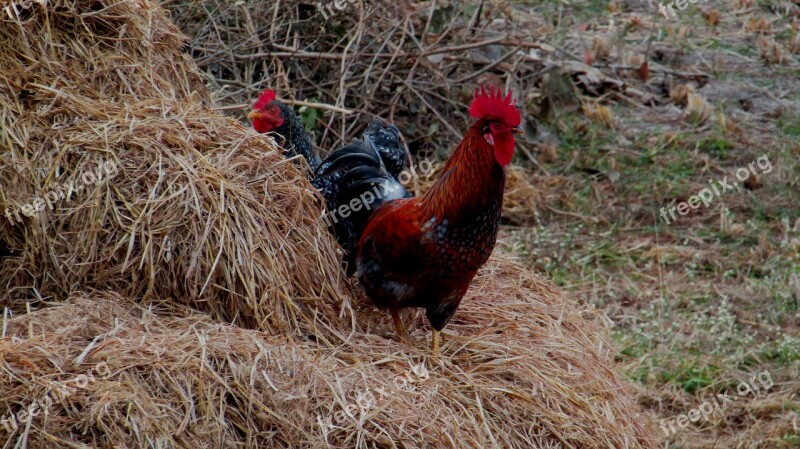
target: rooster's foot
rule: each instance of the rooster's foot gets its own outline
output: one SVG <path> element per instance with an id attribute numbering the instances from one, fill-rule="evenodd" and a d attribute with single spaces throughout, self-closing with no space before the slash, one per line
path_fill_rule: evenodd
<path id="1" fill-rule="evenodd" d="M 411 338 L 408 333 L 400 318 L 399 314 L 399 310 L 395 309 L 390 309 L 391 316 L 398 335 L 403 342 L 407 344 L 412 344 Z"/>

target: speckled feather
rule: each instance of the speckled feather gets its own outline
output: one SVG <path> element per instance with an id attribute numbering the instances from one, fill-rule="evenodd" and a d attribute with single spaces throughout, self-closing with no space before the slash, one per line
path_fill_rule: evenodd
<path id="1" fill-rule="evenodd" d="M 374 120 L 367 128 L 363 134 L 363 139 L 367 139 L 371 141 L 379 153 L 388 173 L 396 179 L 404 168 L 408 165 L 408 155 L 406 149 L 400 142 L 398 128 L 393 125 L 385 125 L 381 120 Z"/>
<path id="2" fill-rule="evenodd" d="M 273 131 L 287 140 L 288 146 L 287 158 L 293 157 L 297 155 L 302 155 L 308 162 L 312 172 L 316 170 L 320 163 L 320 159 L 313 150 L 311 140 L 304 126 L 294 112 L 292 108 L 276 100 L 273 102 L 279 107 L 284 118 L 284 122 Z"/>
<path id="3" fill-rule="evenodd" d="M 350 144 L 332 153 L 321 162 L 315 173 L 314 185 L 323 192 L 323 196 L 327 198 L 338 188 L 339 181 L 344 173 L 344 170 L 331 170 L 331 165 L 342 157 L 352 145 L 361 145 L 365 142 L 370 142 L 379 155 L 387 172 L 393 179 L 397 179 L 400 173 L 408 164 L 408 155 L 406 149 L 401 143 L 399 137 L 399 130 L 393 125 L 386 125 L 382 120 L 374 120 L 367 128 L 360 139 L 356 139 Z"/>

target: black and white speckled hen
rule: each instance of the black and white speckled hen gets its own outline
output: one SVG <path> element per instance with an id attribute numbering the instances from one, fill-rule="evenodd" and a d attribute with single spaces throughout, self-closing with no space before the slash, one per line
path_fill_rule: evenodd
<path id="1" fill-rule="evenodd" d="M 324 196 L 329 213 L 323 217 L 345 253 L 344 261 L 347 274 L 351 275 L 355 269 L 356 246 L 364 227 L 374 210 L 386 201 L 411 196 L 396 179 L 408 163 L 407 151 L 400 141 L 398 129 L 379 120 L 371 122 L 360 139 L 355 139 L 349 144 L 333 152 L 321 161 L 313 151 L 310 138 L 293 109 L 276 99 L 275 91 L 265 90 L 259 97 L 248 117 L 256 130 L 262 133 L 273 132 L 283 139 L 288 150 L 287 158 L 302 154 L 312 169 L 309 177 L 312 183 Z"/>

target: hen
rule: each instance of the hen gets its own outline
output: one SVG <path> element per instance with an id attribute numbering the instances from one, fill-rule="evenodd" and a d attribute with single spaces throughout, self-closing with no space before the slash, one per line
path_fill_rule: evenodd
<path id="1" fill-rule="evenodd" d="M 290 158 L 299 154 L 305 158 L 312 169 L 309 178 L 325 199 L 328 212 L 323 218 L 344 250 L 345 271 L 351 276 L 355 270 L 356 247 L 362 231 L 373 211 L 384 202 L 410 196 L 396 179 L 408 162 L 407 151 L 400 141 L 398 128 L 375 119 L 359 138 L 330 154 L 322 161 L 312 149 L 311 140 L 292 108 L 277 100 L 275 92 L 267 89 L 260 95 L 248 117 L 256 130 L 262 133 L 273 132 L 283 139 L 288 151 L 285 157 Z"/>

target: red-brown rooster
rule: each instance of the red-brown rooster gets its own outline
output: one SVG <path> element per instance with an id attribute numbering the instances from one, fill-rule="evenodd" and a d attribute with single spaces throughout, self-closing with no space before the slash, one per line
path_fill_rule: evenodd
<path id="1" fill-rule="evenodd" d="M 504 98 L 499 90 L 481 88 L 476 94 L 468 113 L 477 120 L 469 129 L 434 186 L 422 197 L 396 199 L 385 202 L 371 215 L 359 241 L 356 261 L 359 282 L 375 305 L 390 310 L 395 327 L 403 340 L 408 341 L 408 334 L 399 317 L 399 309 L 411 307 L 424 307 L 432 329 L 432 347 L 434 354 L 439 352 L 440 332 L 453 316 L 478 269 L 487 261 L 495 244 L 500 218 L 505 180 L 505 166 L 511 162 L 521 118 L 510 93 Z"/>

